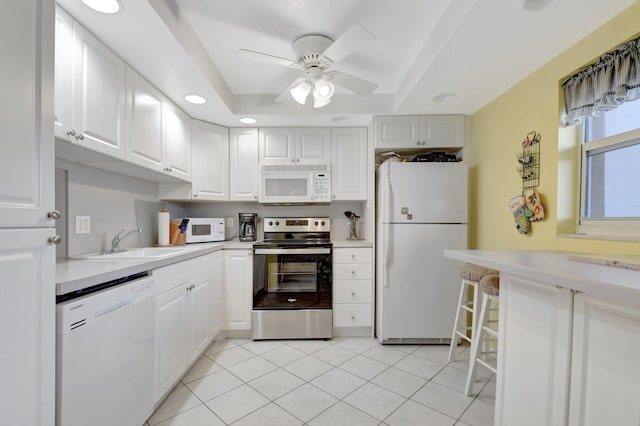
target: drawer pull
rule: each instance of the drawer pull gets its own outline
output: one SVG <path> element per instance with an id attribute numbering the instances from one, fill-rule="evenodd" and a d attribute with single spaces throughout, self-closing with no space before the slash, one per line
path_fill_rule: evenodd
<path id="1" fill-rule="evenodd" d="M 354 275 L 355 277 L 356 272 L 357 271 L 353 270 L 351 272 L 353 277 Z"/>
<path id="2" fill-rule="evenodd" d="M 352 258 L 355 262 L 356 257 L 355 254 L 352 254 Z"/>
<path id="3" fill-rule="evenodd" d="M 351 317 L 352 321 L 355 321 L 355 316 L 352 315 Z"/>
<path id="4" fill-rule="evenodd" d="M 350 293 L 353 295 L 351 296 L 355 298 L 356 294 L 355 296 L 355 292 Z"/>

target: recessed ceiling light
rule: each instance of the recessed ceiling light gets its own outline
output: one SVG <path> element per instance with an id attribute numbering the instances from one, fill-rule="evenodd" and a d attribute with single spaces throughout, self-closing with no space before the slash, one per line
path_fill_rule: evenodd
<path id="1" fill-rule="evenodd" d="M 82 0 L 83 3 L 90 8 L 96 11 L 107 14 L 112 14 L 116 13 L 122 9 L 122 5 L 119 0 Z"/>
<path id="2" fill-rule="evenodd" d="M 202 104 L 206 103 L 206 99 L 200 96 L 196 95 L 186 95 L 185 98 L 186 101 L 193 104 Z"/>
<path id="3" fill-rule="evenodd" d="M 551 6 L 560 0 L 525 0 L 523 4 L 523 8 L 528 11 L 538 11 Z"/>
<path id="4" fill-rule="evenodd" d="M 239 119 L 240 122 L 244 124 L 254 124 L 258 121 L 254 118 L 250 117 L 243 117 Z"/>
<path id="5" fill-rule="evenodd" d="M 433 101 L 438 102 L 448 102 L 452 100 L 456 97 L 456 94 L 451 92 L 445 92 L 438 95 L 433 98 Z"/>

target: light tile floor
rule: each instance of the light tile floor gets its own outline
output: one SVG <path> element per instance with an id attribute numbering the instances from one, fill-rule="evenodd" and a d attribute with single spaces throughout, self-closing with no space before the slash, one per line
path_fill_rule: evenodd
<path id="1" fill-rule="evenodd" d="M 466 397 L 463 392 L 468 366 L 469 347 L 460 346 L 455 360 L 447 364 L 448 345 L 381 345 L 372 338 L 335 338 L 330 340 L 258 341 L 231 339 L 214 342 L 157 409 L 145 425 L 155 426 L 208 426 L 231 425 L 318 426 L 329 425 L 368 426 L 457 425 L 484 426 L 493 424 L 495 396 L 495 377 L 480 367 L 473 397 Z"/>

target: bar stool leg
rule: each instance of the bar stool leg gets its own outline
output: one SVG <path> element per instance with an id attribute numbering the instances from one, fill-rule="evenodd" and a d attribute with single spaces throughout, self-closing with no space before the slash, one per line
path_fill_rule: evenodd
<path id="1" fill-rule="evenodd" d="M 455 352 L 457 345 L 458 338 L 462 338 L 472 344 L 476 332 L 477 316 L 478 311 L 477 309 L 479 296 L 479 287 L 477 282 L 469 280 L 462 279 L 457 308 L 450 345 L 448 360 L 450 363 L 455 357 Z M 472 314 L 472 321 L 469 338 L 466 334 L 467 329 L 466 324 L 466 313 L 469 312 Z M 472 308 L 469 308 L 466 302 L 468 298 L 468 291 L 471 286 L 474 290 L 474 292 Z M 465 325 L 463 334 L 460 330 L 462 321 Z M 463 318 L 461 322 L 461 317 Z"/>
<path id="2" fill-rule="evenodd" d="M 490 309 L 490 299 L 488 294 L 483 293 L 477 328 L 475 337 L 472 343 L 469 364 L 469 368 L 465 388 L 465 394 L 470 397 L 472 394 L 476 376 L 478 363 L 477 360 L 479 352 L 479 349 L 484 339 L 485 331 L 484 326 L 487 322 Z"/>

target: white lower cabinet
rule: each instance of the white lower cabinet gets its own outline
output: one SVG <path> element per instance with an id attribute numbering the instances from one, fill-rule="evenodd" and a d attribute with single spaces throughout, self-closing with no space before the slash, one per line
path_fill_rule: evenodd
<path id="1" fill-rule="evenodd" d="M 224 298 L 227 302 L 226 310 L 225 329 L 244 331 L 251 330 L 251 317 L 253 294 L 253 258 L 251 249 L 238 249 L 236 250 L 225 250 L 224 254 L 225 258 L 225 277 Z"/>
<path id="2" fill-rule="evenodd" d="M 495 425 L 550 425 L 592 426 L 608 424 L 623 425 L 637 425 L 640 414 L 638 399 L 640 392 L 640 365 L 636 359 L 640 349 L 640 300 L 626 300 L 626 306 L 582 293 L 573 293 L 570 289 L 539 282 L 502 273 L 500 286 L 498 375 Z"/>
<path id="3" fill-rule="evenodd" d="M 155 386 L 154 399 L 156 403 L 161 400 L 180 378 L 191 364 L 204 350 L 219 331 L 211 326 L 220 321 L 221 311 L 215 307 L 221 302 L 215 295 L 220 293 L 222 268 L 222 252 L 216 252 L 212 254 L 202 256 L 154 270 L 153 274 L 157 290 L 156 305 L 155 356 L 154 380 Z"/>
<path id="4" fill-rule="evenodd" d="M 373 322 L 373 312 L 372 247 L 363 247 L 345 248 L 339 247 L 334 249 L 333 256 L 333 324 L 335 334 L 356 335 L 370 335 Z"/>

